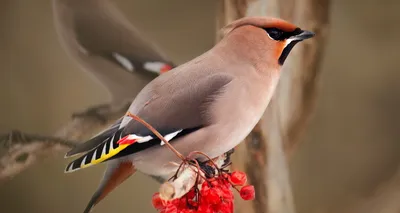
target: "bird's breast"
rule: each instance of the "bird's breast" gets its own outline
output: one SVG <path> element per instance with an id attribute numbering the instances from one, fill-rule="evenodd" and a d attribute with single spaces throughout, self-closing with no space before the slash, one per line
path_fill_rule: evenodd
<path id="1" fill-rule="evenodd" d="M 278 82 L 279 76 L 273 76 L 266 81 L 268 82 L 259 82 L 249 81 L 245 82 L 241 81 L 237 82 L 237 85 L 231 85 L 232 88 L 227 88 L 227 93 L 217 101 L 214 107 L 215 111 L 214 117 L 216 129 L 219 132 L 217 142 L 210 147 L 208 152 L 212 157 L 217 156 L 224 152 L 226 152 L 238 145 L 252 130 L 261 118 L 269 104 Z"/>

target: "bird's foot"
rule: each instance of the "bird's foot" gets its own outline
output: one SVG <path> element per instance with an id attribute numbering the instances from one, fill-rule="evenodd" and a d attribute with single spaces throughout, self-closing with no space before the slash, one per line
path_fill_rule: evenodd
<path id="1" fill-rule="evenodd" d="M 232 149 L 225 153 L 225 158 L 224 162 L 221 167 L 223 169 L 231 165 L 232 161 L 231 163 L 231 156 L 234 152 L 234 148 L 232 148 Z"/>
<path id="2" fill-rule="evenodd" d="M 216 174 L 216 170 L 215 170 L 216 168 L 211 165 L 210 165 L 208 161 L 202 162 L 201 162 L 197 160 L 199 164 L 200 169 L 202 170 L 207 178 L 211 178 L 215 176 Z"/>

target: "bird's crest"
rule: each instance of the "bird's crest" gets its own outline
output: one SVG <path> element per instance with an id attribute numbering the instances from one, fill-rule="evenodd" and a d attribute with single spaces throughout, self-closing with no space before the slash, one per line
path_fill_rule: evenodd
<path id="1" fill-rule="evenodd" d="M 265 28 L 270 28 L 275 27 L 287 32 L 294 31 L 297 27 L 297 26 L 282 19 L 270 17 L 256 16 L 248 16 L 250 17 L 246 17 L 239 19 L 238 19 L 227 25 L 220 30 L 220 35 L 224 37 L 236 28 L 247 25 L 251 25 L 256 27 Z"/>

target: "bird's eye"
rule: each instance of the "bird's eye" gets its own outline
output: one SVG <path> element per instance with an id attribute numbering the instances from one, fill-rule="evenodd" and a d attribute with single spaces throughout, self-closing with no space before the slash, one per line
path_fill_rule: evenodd
<path id="1" fill-rule="evenodd" d="M 272 39 L 277 40 L 282 40 L 286 39 L 284 37 L 284 32 L 276 28 L 269 28 L 265 29 L 266 31 Z"/>

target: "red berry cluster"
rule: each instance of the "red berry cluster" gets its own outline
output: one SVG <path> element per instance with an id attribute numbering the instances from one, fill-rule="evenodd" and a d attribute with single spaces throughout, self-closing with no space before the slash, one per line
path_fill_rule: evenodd
<path id="1" fill-rule="evenodd" d="M 207 178 L 201 185 L 201 189 L 195 186 L 186 194 L 180 198 L 168 201 L 165 201 L 160 198 L 159 193 L 155 193 L 152 198 L 152 203 L 155 208 L 159 210 L 160 213 L 228 213 L 233 213 L 234 207 L 233 201 L 234 199 L 232 188 L 238 190 L 242 199 L 247 200 L 251 200 L 255 198 L 255 191 L 252 185 L 243 186 L 248 181 L 245 173 L 238 171 L 230 173 L 222 173 L 219 175 L 211 178 Z M 237 187 L 242 186 L 240 192 Z"/>

